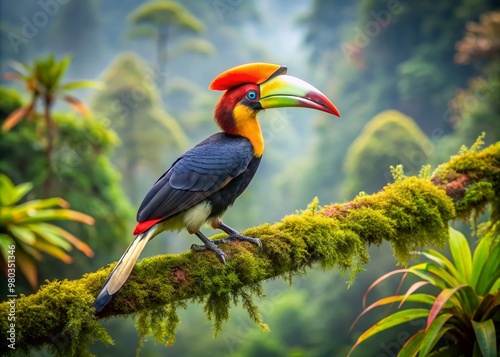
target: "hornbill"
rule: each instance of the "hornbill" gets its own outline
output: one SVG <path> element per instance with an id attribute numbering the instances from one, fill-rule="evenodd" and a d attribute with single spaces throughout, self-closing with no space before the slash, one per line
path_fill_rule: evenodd
<path id="1" fill-rule="evenodd" d="M 147 194 L 139 208 L 137 215 L 138 223 L 133 233 L 135 238 L 125 252 L 106 281 L 94 304 L 97 314 L 103 309 L 128 278 L 141 252 L 149 240 L 164 231 L 187 229 L 190 234 L 194 234 L 202 241 L 203 245 L 192 244 L 192 249 L 197 250 L 209 249 L 215 253 L 220 261 L 225 265 L 225 255 L 217 245 L 231 239 L 246 241 L 262 246 L 259 239 L 244 236 L 222 222 L 220 218 L 225 211 L 246 188 L 252 179 L 259 165 L 264 149 L 263 137 L 257 117 L 259 111 L 267 108 L 290 107 L 302 107 L 314 109 L 340 116 L 336 107 L 315 87 L 297 78 L 285 74 L 287 70 L 285 66 L 263 63 L 251 63 L 232 68 L 222 73 L 213 80 L 208 88 L 215 90 L 225 91 L 215 108 L 215 120 L 222 131 L 209 137 L 181 156 L 172 165 L 157 181 Z M 199 229 L 205 223 L 209 224 L 215 229 L 220 229 L 228 234 L 228 238 L 211 241 Z"/>

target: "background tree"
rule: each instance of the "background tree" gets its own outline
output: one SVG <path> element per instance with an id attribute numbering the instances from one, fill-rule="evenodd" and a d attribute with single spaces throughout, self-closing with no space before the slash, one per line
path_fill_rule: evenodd
<path id="1" fill-rule="evenodd" d="M 116 151 L 116 161 L 118 166 L 124 174 L 125 178 L 126 190 L 133 202 L 140 203 L 139 186 L 140 179 L 144 177 L 141 173 L 142 168 L 154 169 L 165 168 L 166 157 L 172 157 L 179 148 L 187 147 L 187 139 L 185 134 L 174 118 L 169 115 L 164 109 L 161 97 L 154 81 L 154 73 L 148 72 L 146 64 L 136 55 L 132 53 L 127 53 L 119 56 L 103 75 L 104 88 L 93 98 L 93 108 L 110 121 L 110 125 L 115 129 L 120 137 L 122 144 Z"/>
<path id="2" fill-rule="evenodd" d="M 471 141 L 481 133 L 486 132 L 485 142 L 492 143 L 500 139 L 500 128 L 497 121 L 500 116 L 500 104 L 497 99 L 500 89 L 498 82 L 500 75 L 500 65 L 498 37 L 500 26 L 500 11 L 483 14 L 479 23 L 472 22 L 468 23 L 466 32 L 463 39 L 457 43 L 456 50 L 455 62 L 462 65 L 473 64 L 479 71 L 479 75 L 469 79 L 467 88 L 458 89 L 446 113 L 454 127 L 454 132 L 443 137 L 438 143 L 438 148 L 434 163 L 444 157 L 458 147 L 464 142 Z"/>
<path id="3" fill-rule="evenodd" d="M 460 65 L 453 62 L 456 42 L 461 39 L 467 21 L 477 20 L 482 13 L 497 7 L 493 1 L 462 0 L 458 3 L 449 1 L 440 2 L 439 7 L 432 1 L 400 3 L 398 7 L 389 8 L 387 2 L 380 0 L 367 0 L 346 4 L 342 1 L 328 1 L 314 0 L 310 12 L 302 20 L 306 30 L 305 38 L 310 39 L 303 44 L 316 54 L 316 62 L 331 74 L 324 79 L 330 95 L 342 104 L 339 109 L 344 117 L 349 119 L 349 124 L 341 131 L 324 116 L 320 116 L 316 129 L 317 136 L 314 159 L 306 166 L 300 186 L 317 187 L 320 198 L 341 193 L 341 183 L 349 178 L 333 170 L 324 170 L 325 167 L 341 167 L 349 145 L 359 134 L 366 123 L 378 113 L 391 107 L 413 118 L 434 144 L 453 129 L 447 105 L 453 97 L 455 88 L 464 86 L 469 78 L 477 73 L 477 69 L 469 65 Z M 439 162 L 458 150 L 460 145 L 445 151 L 435 163 Z M 330 34 L 329 41 L 323 41 L 326 36 L 318 34 L 318 28 L 324 28 Z M 344 15 L 350 5 L 352 15 Z M 469 142 L 473 141 L 482 130 L 478 131 Z M 317 66 L 316 73 L 323 73 Z"/>
<path id="4" fill-rule="evenodd" d="M 198 34 L 203 32 L 204 26 L 202 22 L 177 2 L 162 0 L 148 2 L 142 5 L 129 15 L 129 19 L 132 25 L 132 29 L 129 36 L 134 38 L 143 37 L 148 37 L 154 39 L 156 46 L 156 56 L 155 73 L 158 79 L 162 84 L 166 73 L 167 54 L 166 49 L 170 38 L 175 39 L 181 35 L 189 33 L 194 33 Z"/>
<path id="5" fill-rule="evenodd" d="M 374 117 L 364 128 L 362 133 L 353 142 L 349 148 L 345 159 L 344 172 L 346 179 L 342 185 L 341 191 L 344 198 L 355 196 L 361 189 L 371 194 L 381 189 L 392 177 L 389 168 L 402 163 L 409 174 L 417 175 L 421 168 L 429 160 L 428 138 L 411 118 L 396 110 L 387 110 Z"/>

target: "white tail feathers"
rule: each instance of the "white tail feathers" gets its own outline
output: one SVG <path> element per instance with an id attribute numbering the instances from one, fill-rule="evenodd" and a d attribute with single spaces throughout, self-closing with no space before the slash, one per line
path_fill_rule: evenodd
<path id="1" fill-rule="evenodd" d="M 98 313 L 110 300 L 112 296 L 122 287 L 130 275 L 133 268 L 145 246 L 151 238 L 153 238 L 158 227 L 155 225 L 147 231 L 136 236 L 125 252 L 122 256 L 106 281 L 94 304 Z"/>

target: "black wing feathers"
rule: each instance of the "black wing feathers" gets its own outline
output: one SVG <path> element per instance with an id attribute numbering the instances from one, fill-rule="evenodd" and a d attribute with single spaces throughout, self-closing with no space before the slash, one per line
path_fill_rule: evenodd
<path id="1" fill-rule="evenodd" d="M 253 147 L 247 138 L 220 133 L 213 135 L 193 148 L 180 157 L 165 174 L 161 176 L 145 197 L 139 209 L 137 216 L 137 222 L 160 218 L 169 218 L 186 210 L 200 202 L 218 190 L 231 179 L 238 176 L 245 170 L 252 159 L 254 152 Z"/>

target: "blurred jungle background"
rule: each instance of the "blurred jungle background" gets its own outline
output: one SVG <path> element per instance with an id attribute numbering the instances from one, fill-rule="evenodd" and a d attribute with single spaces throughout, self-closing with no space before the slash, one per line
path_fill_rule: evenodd
<path id="1" fill-rule="evenodd" d="M 336 104 L 342 115 L 341 119 L 302 109 L 268 111 L 259 115 L 266 143 L 265 157 L 254 181 L 223 219 L 237 230 L 278 219 L 305 207 L 317 195 L 322 204 L 352 200 L 361 190 L 372 194 L 392 180 L 389 165 L 403 164 L 407 176 L 417 174 L 423 165 L 444 163 L 465 144 L 470 146 L 483 131 L 487 145 L 500 140 L 499 62 L 500 14 L 497 0 L 414 1 L 406 0 L 363 0 L 253 1 L 233 0 L 185 1 L 97 0 L 0 0 L 0 125 L 0 171 L 5 188 L 29 182 L 32 186 L 18 186 L 14 200 L 61 198 L 66 201 L 38 201 L 40 210 L 59 206 L 86 214 L 96 221 L 91 225 L 88 217 L 68 212 L 59 229 L 45 223 L 19 233 L 23 245 L 18 247 L 24 274 L 18 273 L 16 291 L 28 294 L 47 279 L 73 279 L 117 260 L 132 239 L 136 207 L 154 182 L 182 152 L 217 130 L 212 111 L 221 94 L 207 90 L 211 79 L 227 68 L 247 62 L 267 62 L 288 65 L 288 73 L 314 84 Z M 270 333 L 263 332 L 237 307 L 220 335 L 216 339 L 200 305 L 190 304 L 182 314 L 175 345 L 168 347 L 147 340 L 141 353 L 146 356 L 345 356 L 359 335 L 388 311 L 373 311 L 348 331 L 361 309 L 362 295 L 374 280 L 397 266 L 388 246 L 370 249 L 371 261 L 348 289 L 348 276 L 316 267 L 305 277 L 294 278 L 293 286 L 278 280 L 265 283 L 266 296 L 259 304 L 265 322 L 272 328 Z M 98 356 L 134 356 L 139 340 L 133 319 L 112 319 L 104 322 L 115 341 L 114 346 L 94 345 L 91 350 Z M 417 327 L 408 325 L 360 345 L 353 356 L 393 356 L 402 345 L 401 331 L 408 331 L 407 338 Z M 185 251 L 198 239 L 184 233 L 160 235 L 148 245 L 143 255 Z M 375 298 L 396 292 L 398 279 L 373 292 Z M 52 245 L 29 246 L 35 234 L 45 237 Z M 65 237 L 77 246 L 70 253 Z M 458 226 L 470 238 L 470 226 Z"/>

